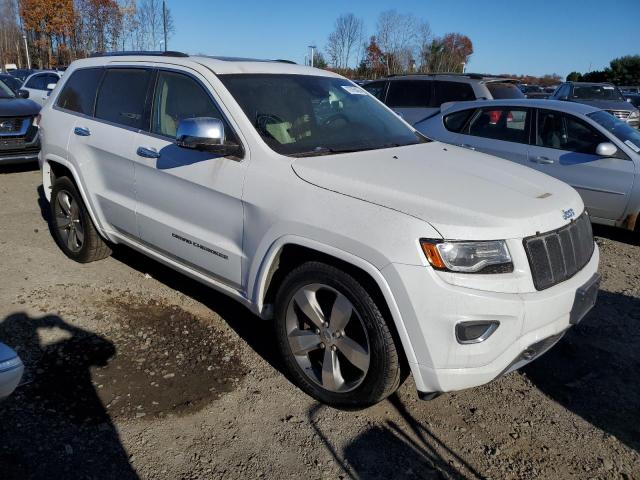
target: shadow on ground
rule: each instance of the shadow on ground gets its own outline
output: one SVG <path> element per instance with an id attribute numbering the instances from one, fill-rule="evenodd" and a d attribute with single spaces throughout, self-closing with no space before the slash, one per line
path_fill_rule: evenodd
<path id="1" fill-rule="evenodd" d="M 640 362 L 640 299 L 620 294 L 601 291 L 596 307 L 580 324 L 569 331 L 563 340 L 543 356 L 527 366 L 523 371 L 539 389 L 551 398 L 603 431 L 616 437 L 630 447 L 640 452 Z"/>
<path id="2" fill-rule="evenodd" d="M 594 235 L 598 237 L 602 237 L 610 240 L 628 244 L 631 245 L 640 245 L 640 235 L 634 232 L 621 228 L 595 224 L 592 225 Z"/>
<path id="3" fill-rule="evenodd" d="M 348 477 L 355 479 L 437 479 L 445 478 L 464 479 L 479 479 L 484 477 L 447 445 L 426 426 L 414 417 L 405 406 L 397 394 L 393 394 L 388 400 L 401 418 L 401 424 L 391 421 L 371 426 L 340 449 L 330 441 L 328 432 L 323 431 L 316 417 L 327 407 L 317 404 L 308 411 L 309 422 L 337 463 Z"/>
<path id="4" fill-rule="evenodd" d="M 37 161 L 30 161 L 30 162 L 14 164 L 6 165 L 0 165 L 0 175 L 4 174 L 8 174 L 28 172 L 38 170 L 39 166 Z"/>
<path id="5" fill-rule="evenodd" d="M 14 347 L 24 361 L 26 368 L 22 383 L 13 395 L 0 404 L 0 476 L 3 480 L 67 478 L 108 478 L 129 479 L 138 477 L 129 462 L 128 455 L 121 444 L 119 436 L 92 383 L 92 369 L 105 366 L 116 353 L 114 344 L 91 332 L 72 326 L 56 315 L 32 318 L 20 312 L 6 317 L 0 324 L 0 340 Z"/>

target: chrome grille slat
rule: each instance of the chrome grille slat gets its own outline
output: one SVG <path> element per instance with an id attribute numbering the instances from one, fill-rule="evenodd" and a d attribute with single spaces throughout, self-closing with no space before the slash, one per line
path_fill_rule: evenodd
<path id="1" fill-rule="evenodd" d="M 537 290 L 543 290 L 570 278 L 583 268 L 589 261 L 593 253 L 594 243 L 590 220 L 585 212 L 578 219 L 559 229 L 523 239 L 523 243 L 531 269 L 534 285 Z"/>
<path id="2" fill-rule="evenodd" d="M 625 120 L 629 117 L 631 112 L 627 111 L 617 110 L 606 110 L 610 113 L 620 119 Z"/>

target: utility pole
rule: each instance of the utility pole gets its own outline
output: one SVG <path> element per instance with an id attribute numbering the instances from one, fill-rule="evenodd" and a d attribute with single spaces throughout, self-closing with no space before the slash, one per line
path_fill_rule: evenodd
<path id="1" fill-rule="evenodd" d="M 165 0 L 163 0 L 163 22 L 164 42 L 164 50 L 166 53 L 167 49 L 167 27 L 166 8 L 166 4 Z"/>
<path id="2" fill-rule="evenodd" d="M 308 47 L 311 51 L 310 62 L 310 66 L 313 67 L 314 67 L 314 54 L 316 47 L 315 45 L 309 45 Z"/>
<path id="3" fill-rule="evenodd" d="M 31 67 L 30 58 L 28 48 L 27 38 L 25 34 L 23 34 L 23 36 L 25 47 L 27 62 L 27 67 L 30 71 Z"/>

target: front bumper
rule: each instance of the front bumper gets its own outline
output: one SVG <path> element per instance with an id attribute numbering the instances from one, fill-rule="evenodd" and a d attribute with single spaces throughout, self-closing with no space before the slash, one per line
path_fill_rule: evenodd
<path id="1" fill-rule="evenodd" d="M 16 138 L 4 137 L 0 138 L 0 165 L 16 164 L 37 161 L 40 149 L 40 141 L 38 132 L 37 130 L 26 138 Z"/>
<path id="2" fill-rule="evenodd" d="M 429 267 L 392 264 L 382 270 L 393 291 L 417 362 L 410 364 L 417 388 L 421 392 L 444 392 L 468 388 L 488 383 L 503 374 L 518 368 L 542 354 L 556 342 L 571 325 L 571 314 L 578 289 L 587 283 L 597 272 L 599 253 L 597 245 L 592 257 L 585 267 L 573 277 L 546 290 L 524 293 L 498 293 L 451 285 L 443 280 Z M 464 345 L 457 342 L 455 335 L 455 325 L 461 321 L 483 321 L 496 320 L 500 322 L 499 328 L 484 342 Z M 536 348 L 535 354 L 526 358 L 521 355 L 532 347 Z"/>

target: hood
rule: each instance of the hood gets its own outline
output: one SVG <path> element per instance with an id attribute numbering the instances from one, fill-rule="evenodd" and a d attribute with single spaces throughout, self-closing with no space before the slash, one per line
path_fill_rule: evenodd
<path id="1" fill-rule="evenodd" d="M 549 176 L 506 160 L 438 142 L 388 149 L 295 159 L 293 169 L 299 177 L 313 185 L 402 212 L 430 223 L 444 238 L 476 240 L 520 238 L 555 229 L 567 223 L 563 218 L 571 208 L 577 217 L 584 209 L 581 199 L 573 188 Z"/>
<path id="2" fill-rule="evenodd" d="M 6 99 L 2 98 L 0 101 L 0 117 L 17 116 L 34 116 L 38 114 L 41 108 L 41 106 L 35 102 L 29 99 L 13 98 Z"/>
<path id="3" fill-rule="evenodd" d="M 623 110 L 632 111 L 637 109 L 632 103 L 626 101 L 618 100 L 587 100 L 577 99 L 572 101 L 590 106 L 604 110 Z"/>

